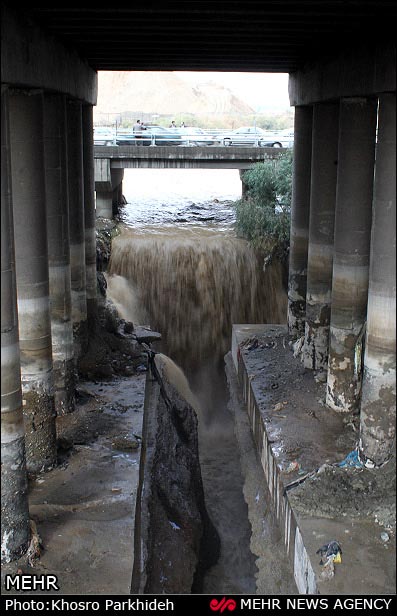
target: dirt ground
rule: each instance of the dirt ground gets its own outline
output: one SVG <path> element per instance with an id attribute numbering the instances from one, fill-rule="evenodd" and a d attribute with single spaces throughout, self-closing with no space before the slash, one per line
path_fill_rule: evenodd
<path id="1" fill-rule="evenodd" d="M 285 326 L 235 326 L 238 330 L 239 348 L 248 377 L 277 465 L 282 483 L 288 489 L 288 499 L 304 535 L 304 541 L 319 580 L 323 571 L 315 551 L 332 538 L 341 542 L 343 553 L 342 563 L 333 580 L 320 583 L 321 592 L 333 594 L 338 592 L 363 594 L 395 592 L 396 475 L 395 456 L 381 468 L 376 470 L 338 466 L 355 449 L 358 441 L 359 415 L 339 414 L 325 406 L 326 383 L 323 378 L 304 368 L 299 358 L 294 356 Z M 349 571 L 349 576 L 337 575 Z"/>

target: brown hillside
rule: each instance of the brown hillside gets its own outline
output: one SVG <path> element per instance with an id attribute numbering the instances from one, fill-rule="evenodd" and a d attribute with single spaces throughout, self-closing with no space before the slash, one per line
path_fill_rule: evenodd
<path id="1" fill-rule="evenodd" d="M 235 113 L 248 114 L 253 113 L 253 109 L 244 102 L 238 99 L 229 89 L 211 82 L 197 86 L 192 86 L 184 81 L 172 72 L 109 72 L 101 71 L 98 77 L 98 101 L 94 114 L 109 113 L 138 112 L 157 114 L 165 114 L 188 113 L 196 114 L 205 113 Z"/>

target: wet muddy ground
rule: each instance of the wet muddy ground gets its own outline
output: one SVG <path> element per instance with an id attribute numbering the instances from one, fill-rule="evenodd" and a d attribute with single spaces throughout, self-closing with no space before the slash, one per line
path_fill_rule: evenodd
<path id="1" fill-rule="evenodd" d="M 322 378 L 316 379 L 312 371 L 304 368 L 292 350 L 286 328 L 281 326 L 235 326 L 238 330 L 239 348 L 234 347 L 234 357 L 240 354 L 254 396 L 257 403 L 283 486 L 298 483 L 288 490 L 288 499 L 295 515 L 318 580 L 322 577 L 323 570 L 317 551 L 322 545 L 334 539 L 340 542 L 343 552 L 342 564 L 336 566 L 335 575 L 332 579 L 319 581 L 319 592 L 326 594 L 386 594 L 395 592 L 395 533 L 396 529 L 395 484 L 395 456 L 381 469 L 373 470 L 362 468 L 339 467 L 339 463 L 354 450 L 358 441 L 359 416 L 349 414 L 339 414 L 325 406 L 326 384 Z"/>
<path id="2" fill-rule="evenodd" d="M 2 574 L 19 572 L 39 574 L 55 574 L 58 578 L 59 594 L 129 594 L 133 561 L 133 545 L 135 502 L 138 480 L 144 393 L 146 374 L 105 381 L 79 382 L 76 412 L 57 419 L 59 464 L 56 468 L 31 480 L 29 488 L 29 502 L 31 517 L 35 523 L 42 542 L 41 556 L 29 565 L 25 558 L 2 567 Z"/>

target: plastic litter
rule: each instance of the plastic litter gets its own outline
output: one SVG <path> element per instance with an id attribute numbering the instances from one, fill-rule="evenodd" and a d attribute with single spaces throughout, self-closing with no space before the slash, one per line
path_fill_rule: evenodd
<path id="1" fill-rule="evenodd" d="M 364 464 L 360 461 L 358 454 L 358 450 L 356 449 L 355 449 L 347 455 L 345 459 L 339 463 L 338 464 L 339 467 L 343 468 L 347 467 L 360 468 L 365 468 Z"/>
<path id="2" fill-rule="evenodd" d="M 329 543 L 325 544 L 319 548 L 316 552 L 316 554 L 320 554 L 322 557 L 320 561 L 320 565 L 326 565 L 330 559 L 335 563 L 341 563 L 342 561 L 341 559 L 342 551 L 341 547 L 338 541 L 332 539 Z"/>
<path id="3" fill-rule="evenodd" d="M 335 573 L 335 564 L 338 564 L 342 562 L 341 556 L 342 550 L 339 542 L 335 540 L 331 540 L 329 543 L 325 544 L 319 548 L 316 552 L 316 554 L 321 554 L 322 557 L 319 564 L 323 566 L 323 569 L 320 575 L 320 580 L 329 580 L 333 578 Z"/>

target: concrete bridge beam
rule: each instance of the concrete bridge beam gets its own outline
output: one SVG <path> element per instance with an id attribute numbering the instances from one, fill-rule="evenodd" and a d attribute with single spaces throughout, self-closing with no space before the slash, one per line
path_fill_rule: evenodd
<path id="1" fill-rule="evenodd" d="M 312 106 L 299 106 L 295 108 L 294 133 L 293 183 L 292 192 L 291 217 L 290 248 L 288 296 L 288 323 L 289 333 L 297 338 L 304 335 L 306 314 L 307 265 L 309 227 L 311 168 L 312 138 L 312 129 L 313 111 Z"/>
<path id="2" fill-rule="evenodd" d="M 313 106 L 313 129 L 311 173 L 311 184 L 307 284 L 305 338 L 303 350 L 303 360 L 305 367 L 316 370 L 327 368 L 328 358 L 328 343 L 330 318 L 333 257 L 334 227 L 338 147 L 338 129 L 339 107 L 338 103 L 320 103 Z"/>
<path id="3" fill-rule="evenodd" d="M 85 255 L 86 277 L 87 311 L 87 318 L 89 328 L 93 326 L 97 309 L 97 300 L 96 291 L 97 287 L 96 272 L 96 241 L 95 218 L 95 190 L 94 167 L 93 136 L 93 107 L 90 105 L 83 105 L 82 110 L 83 146 L 84 188 L 84 213 L 85 235 Z"/>
<path id="4" fill-rule="evenodd" d="M 52 344 L 55 388 L 55 406 L 57 414 L 61 415 L 73 411 L 75 407 L 75 384 L 76 379 L 74 363 L 73 334 L 73 327 L 71 315 L 71 281 L 69 231 L 69 215 L 67 161 L 66 108 L 65 96 L 56 94 L 46 94 L 44 98 L 44 136 L 47 210 L 50 297 Z"/>
<path id="5" fill-rule="evenodd" d="M 367 304 L 374 164 L 376 131 L 377 99 L 350 98 L 341 100 L 340 107 L 337 187 L 335 221 L 335 231 L 329 352 L 328 374 L 326 403 L 333 409 L 346 412 L 354 410 L 358 407 L 362 376 L 361 363 L 358 358 L 366 316 Z"/>
<path id="6" fill-rule="evenodd" d="M 17 305 L 12 202 L 11 186 L 8 94 L 7 89 L 2 88 L 1 97 L 1 547 L 1 562 L 9 562 L 16 559 L 26 551 L 30 538 L 30 529 L 27 490 L 28 485 L 27 478 L 25 450 L 25 434 L 23 421 Z"/>
<path id="7" fill-rule="evenodd" d="M 56 440 L 54 394 L 49 286 L 48 261 L 43 132 L 43 94 L 39 91 L 22 91 L 14 90 L 10 97 L 11 162 L 14 221 L 19 330 L 24 417 L 26 437 L 26 455 L 28 471 L 35 473 L 53 467 L 56 463 Z"/>
<path id="8" fill-rule="evenodd" d="M 359 451 L 361 458 L 370 465 L 380 466 L 390 458 L 395 438 L 396 387 L 396 260 L 396 187 L 395 180 L 396 158 L 396 93 L 389 93 L 379 96 L 378 141 L 376 151 L 376 160 L 372 222 L 370 262 L 366 340 L 362 391 Z"/>
<path id="9" fill-rule="evenodd" d="M 83 160 L 82 104 L 78 101 L 74 100 L 67 100 L 68 153 L 68 172 L 69 206 L 70 253 L 71 263 L 71 286 L 72 314 L 75 363 L 79 360 L 86 351 L 88 343 L 87 318 L 86 269 L 85 258 L 85 230 L 84 205 Z"/>

